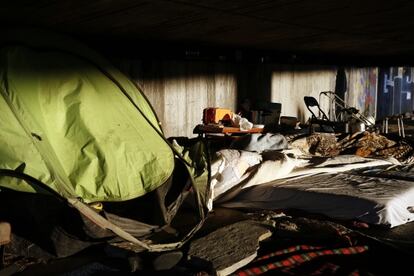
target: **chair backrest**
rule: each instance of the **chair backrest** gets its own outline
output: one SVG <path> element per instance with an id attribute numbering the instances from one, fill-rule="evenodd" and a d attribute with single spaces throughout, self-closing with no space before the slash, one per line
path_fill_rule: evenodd
<path id="1" fill-rule="evenodd" d="M 305 104 L 307 107 L 311 107 L 316 106 L 319 108 L 319 104 L 315 98 L 311 96 L 305 96 L 304 99 Z"/>
<path id="2" fill-rule="evenodd" d="M 322 114 L 322 119 L 325 120 L 329 120 L 329 119 L 322 109 L 320 107 L 318 102 L 314 97 L 310 96 L 305 96 L 304 99 L 305 104 L 307 108 L 311 113 L 313 118 L 318 118 L 314 112 L 312 111 L 311 107 L 317 107 L 319 112 Z"/>

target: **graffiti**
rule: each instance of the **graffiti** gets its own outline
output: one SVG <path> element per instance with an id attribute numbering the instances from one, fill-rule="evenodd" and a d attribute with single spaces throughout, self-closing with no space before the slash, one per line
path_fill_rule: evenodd
<path id="1" fill-rule="evenodd" d="M 383 93 L 389 93 L 389 91 L 388 87 L 394 87 L 394 80 L 391 75 L 392 74 L 389 74 L 385 73 L 384 76 L 383 89 Z"/>
<path id="2" fill-rule="evenodd" d="M 414 68 L 408 67 L 392 67 L 390 68 L 381 68 L 378 78 L 379 83 L 378 88 L 378 104 L 377 117 L 380 118 L 396 114 L 400 114 L 413 111 L 414 107 L 414 99 L 413 95 L 414 91 Z"/>
<path id="3" fill-rule="evenodd" d="M 378 68 L 348 68 L 349 80 L 349 95 L 347 103 L 351 106 L 353 106 L 366 116 L 375 115 L 376 113 L 377 88 Z"/>

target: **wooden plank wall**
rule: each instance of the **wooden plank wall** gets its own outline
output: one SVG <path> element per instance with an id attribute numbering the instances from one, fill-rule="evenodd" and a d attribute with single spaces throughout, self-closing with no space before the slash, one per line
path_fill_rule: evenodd
<path id="1" fill-rule="evenodd" d="M 166 136 L 194 136 L 192 132 L 195 125 L 201 123 L 203 109 L 207 107 L 222 107 L 237 110 L 237 105 L 243 98 L 249 98 L 252 102 L 267 101 L 282 103 L 282 116 L 296 116 L 304 123 L 310 115 L 303 102 L 303 97 L 309 95 L 315 97 L 320 103 L 322 109 L 327 113 L 329 108 L 327 98 L 319 98 L 319 92 L 324 91 L 334 91 L 337 71 L 335 67 L 327 67 L 261 64 L 245 64 L 199 61 L 147 61 L 128 59 L 114 61 L 116 65 L 140 85 L 156 111 L 162 123 Z M 406 67 L 378 68 L 374 66 L 363 68 L 345 68 L 346 82 L 345 102 L 349 105 L 358 108 L 364 115 L 371 115 L 379 119 L 390 115 L 414 111 L 414 68 Z"/>
<path id="2" fill-rule="evenodd" d="M 320 68 L 313 66 L 285 66 L 265 64 L 237 64 L 199 61 L 158 61 L 120 60 L 115 62 L 120 69 L 140 85 L 157 113 L 162 124 L 166 136 L 193 136 L 193 128 L 201 122 L 203 109 L 207 107 L 224 107 L 237 111 L 237 105 L 243 98 L 249 98 L 252 102 L 269 101 L 282 103 L 282 115 L 298 117 L 302 121 L 306 121 L 310 115 L 303 102 L 303 97 L 310 94 L 319 100 L 319 92 L 324 91 L 335 90 L 336 69 L 331 67 Z M 326 112 L 328 109 L 327 100 L 321 102 L 321 106 Z"/>
<path id="3" fill-rule="evenodd" d="M 314 96 L 319 102 L 319 93 L 323 91 L 334 91 L 335 87 L 336 73 L 337 72 L 336 68 L 323 68 L 300 66 L 288 66 L 284 67 L 273 67 L 272 72 L 271 101 L 282 103 L 282 107 L 281 116 L 294 116 L 303 122 L 307 121 L 311 114 L 307 109 L 303 101 L 304 96 Z M 328 101 L 326 97 L 321 97 L 320 107 L 328 114 Z"/>
<path id="4" fill-rule="evenodd" d="M 116 65 L 140 85 L 157 113 L 162 124 L 166 136 L 194 136 L 192 132 L 194 127 L 201 122 L 203 109 L 207 107 L 222 107 L 237 110 L 237 105 L 243 98 L 249 98 L 252 102 L 269 101 L 282 103 L 282 116 L 295 116 L 304 122 L 311 116 L 303 102 L 303 96 L 311 95 L 319 100 L 319 92 L 324 91 L 333 91 L 335 87 L 336 68 L 330 67 L 300 66 L 285 66 L 265 64 L 237 64 L 197 61 L 146 61 L 125 59 L 115 61 Z M 327 99 L 322 97 L 321 108 L 326 111 L 328 110 Z"/>
<path id="5" fill-rule="evenodd" d="M 193 136 L 193 130 L 196 125 L 202 123 L 202 117 L 203 109 L 207 107 L 221 107 L 236 110 L 237 94 L 237 84 L 234 65 L 230 64 L 198 61 L 151 61 L 129 60 L 119 60 L 114 62 L 120 69 L 138 83 L 153 106 L 162 124 L 164 132 L 166 137 L 177 136 Z"/>

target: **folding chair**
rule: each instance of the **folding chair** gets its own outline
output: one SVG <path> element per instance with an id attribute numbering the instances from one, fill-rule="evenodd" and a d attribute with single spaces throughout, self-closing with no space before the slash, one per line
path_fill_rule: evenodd
<path id="1" fill-rule="evenodd" d="M 320 107 L 318 101 L 313 97 L 309 96 L 305 96 L 304 99 L 305 105 L 312 115 L 310 121 L 310 132 L 312 132 L 312 124 L 319 124 L 320 127 L 322 131 L 329 132 L 334 132 L 335 123 L 329 120 L 328 116 L 325 113 Z M 312 107 L 316 107 L 321 115 L 322 115 L 322 119 L 318 118 L 311 108 Z"/>

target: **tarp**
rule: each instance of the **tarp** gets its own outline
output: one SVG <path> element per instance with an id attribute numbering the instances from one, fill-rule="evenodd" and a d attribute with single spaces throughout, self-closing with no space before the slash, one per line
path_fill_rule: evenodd
<path id="1" fill-rule="evenodd" d="M 171 176 L 174 166 L 174 155 L 172 150 L 163 138 L 156 116 L 142 93 L 134 84 L 98 55 L 86 48 L 64 37 L 47 35 L 37 32 L 35 36 L 31 33 L 11 32 L 4 35 L 0 42 L 0 169 L 16 170 L 39 180 L 65 197 L 77 197 L 86 202 L 103 201 L 123 201 L 141 196 L 163 184 Z M 19 180 L 3 176 L 0 180 L 0 185 L 19 191 L 36 192 L 37 188 Z"/>

